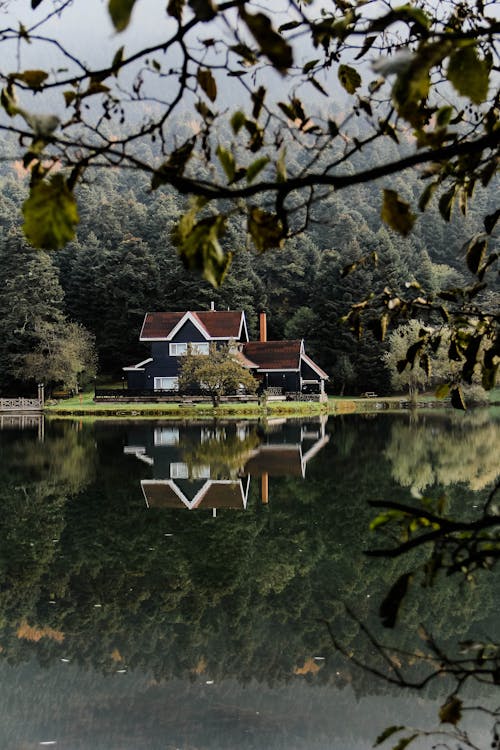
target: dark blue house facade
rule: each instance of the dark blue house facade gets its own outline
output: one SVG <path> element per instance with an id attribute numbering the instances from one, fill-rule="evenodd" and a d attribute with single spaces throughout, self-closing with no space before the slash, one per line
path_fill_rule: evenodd
<path id="1" fill-rule="evenodd" d="M 140 341 L 151 345 L 151 356 L 134 366 L 123 368 L 126 373 L 129 389 L 135 389 L 156 391 L 161 390 L 177 390 L 180 364 L 189 347 L 192 352 L 208 356 L 211 344 L 226 345 L 230 342 L 241 343 L 249 341 L 244 312 L 224 311 L 210 311 L 200 312 L 146 313 L 140 336 Z"/>
<path id="2" fill-rule="evenodd" d="M 265 312 L 260 315 L 260 341 L 249 342 L 244 311 L 217 311 L 213 310 L 202 312 L 184 312 L 146 313 L 139 340 L 150 345 L 150 356 L 136 365 L 122 368 L 126 372 L 129 390 L 154 391 L 178 391 L 178 378 L 182 358 L 188 351 L 209 356 L 211 345 L 235 345 L 235 355 L 260 383 L 263 389 L 274 389 L 284 393 L 323 393 L 327 374 L 306 354 L 303 340 L 283 341 L 267 341 Z"/>

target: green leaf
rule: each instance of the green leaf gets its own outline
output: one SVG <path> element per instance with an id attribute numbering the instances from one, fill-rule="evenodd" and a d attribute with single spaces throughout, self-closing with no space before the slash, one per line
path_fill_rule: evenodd
<path id="1" fill-rule="evenodd" d="M 241 128 L 245 125 L 246 119 L 245 113 L 239 110 L 232 115 L 230 122 L 233 131 L 236 135 Z"/>
<path id="2" fill-rule="evenodd" d="M 195 223 L 196 209 L 191 209 L 180 221 L 174 233 L 174 240 L 178 246 L 181 259 L 187 268 L 200 271 L 205 279 L 215 287 L 220 286 L 229 268 L 232 258 L 232 253 L 225 254 L 219 242 L 225 232 L 226 224 L 226 215 L 209 216 Z"/>
<path id="3" fill-rule="evenodd" d="M 23 204 L 24 223 L 23 228 L 25 235 L 34 247 L 45 249 L 57 249 L 61 248 L 75 237 L 75 227 L 79 220 L 77 205 L 74 197 L 67 185 L 65 178 L 60 174 L 55 174 L 48 180 L 41 180 L 32 185 L 28 199 Z"/>
<path id="4" fill-rule="evenodd" d="M 303 66 L 302 73 L 306 74 L 315 68 L 319 61 L 319 59 L 314 59 L 309 61 Z"/>
<path id="5" fill-rule="evenodd" d="M 269 157 L 265 156 L 257 159 L 251 164 L 248 166 L 246 175 L 247 183 L 251 183 L 255 178 L 265 167 L 270 161 Z"/>
<path id="6" fill-rule="evenodd" d="M 489 67 L 486 61 L 478 57 L 477 53 L 476 44 L 460 48 L 450 55 L 447 74 L 447 78 L 459 94 L 468 98 L 475 104 L 481 104 L 486 98 L 488 93 L 489 81 Z"/>
<path id="7" fill-rule="evenodd" d="M 381 214 L 381 218 L 390 227 L 404 236 L 406 236 L 411 230 L 415 221 L 415 215 L 411 212 L 409 204 L 400 199 L 396 191 L 388 189 L 383 189 L 384 199 Z"/>
<path id="8" fill-rule="evenodd" d="M 350 94 L 354 94 L 357 89 L 361 86 L 361 78 L 358 72 L 350 66 L 346 65 L 340 65 L 338 71 L 338 79 L 345 90 Z"/>
<path id="9" fill-rule="evenodd" d="M 390 726 L 383 731 L 377 738 L 373 746 L 374 747 L 382 743 L 391 736 L 397 732 L 398 732 L 406 728 L 403 726 Z"/>
<path id="10" fill-rule="evenodd" d="M 439 108 L 436 114 L 436 123 L 438 127 L 446 127 L 449 123 L 453 113 L 455 109 L 451 106 L 447 105 Z"/>
<path id="11" fill-rule="evenodd" d="M 199 68 L 197 74 L 197 80 L 199 84 L 209 99 L 214 102 L 217 96 L 217 88 L 215 80 L 210 70 L 206 69 Z"/>
<path id="12" fill-rule="evenodd" d="M 108 9 L 112 22 L 117 32 L 121 32 L 128 26 L 133 8 L 136 0 L 109 0 Z"/>
<path id="13" fill-rule="evenodd" d="M 115 75 L 123 61 L 124 50 L 124 46 L 121 46 L 115 53 L 113 58 L 111 67 Z"/>
<path id="14" fill-rule="evenodd" d="M 431 27 L 431 19 L 423 10 L 410 4 L 406 4 L 395 8 L 394 9 L 394 13 L 399 19 L 415 23 L 427 31 Z"/>
<path id="15" fill-rule="evenodd" d="M 263 252 L 269 249 L 283 246 L 284 242 L 284 234 L 282 222 L 275 214 L 271 214 L 257 207 L 253 207 L 250 212 L 248 222 L 248 230 L 256 248 L 259 252 Z"/>
<path id="16" fill-rule="evenodd" d="M 273 29 L 271 21 L 268 16 L 262 13 L 250 14 L 242 7 L 240 10 L 240 15 L 258 44 L 261 50 L 268 58 L 276 69 L 282 73 L 289 69 L 293 63 L 293 55 L 291 47 L 280 34 Z"/>
<path id="17" fill-rule="evenodd" d="M 216 153 L 220 161 L 229 182 L 233 181 L 235 176 L 236 169 L 234 156 L 231 151 L 228 150 L 219 145 L 217 149 Z"/>
<path id="18" fill-rule="evenodd" d="M 442 723 L 450 723 L 455 725 L 460 721 L 462 714 L 462 700 L 456 696 L 452 696 L 439 710 L 439 718 Z"/>
<path id="19" fill-rule="evenodd" d="M 417 733 L 414 734 L 408 737 L 403 738 L 394 746 L 393 750 L 404 750 L 413 740 L 419 736 Z"/>

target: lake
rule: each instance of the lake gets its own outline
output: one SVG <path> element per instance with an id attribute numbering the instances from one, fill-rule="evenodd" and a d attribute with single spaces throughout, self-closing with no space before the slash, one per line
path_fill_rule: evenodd
<path id="1" fill-rule="evenodd" d="M 0 746 L 5 750 L 26 750 L 53 745 L 57 750 L 203 749 L 282 750 L 366 750 L 389 725 L 438 725 L 437 713 L 444 688 L 433 683 L 418 693 L 401 690 L 355 664 L 374 665 L 378 642 L 387 643 L 389 658 L 399 671 L 413 666 L 409 654 L 420 648 L 417 626 L 421 624 L 447 649 L 466 639 L 499 638 L 497 574 L 486 570 L 468 584 L 461 575 L 438 575 L 431 587 L 415 577 L 402 603 L 395 629 L 383 628 L 377 611 L 396 579 L 425 561 L 425 548 L 394 559 L 368 557 L 364 551 L 380 546 L 379 531 L 369 529 L 378 512 L 368 501 L 387 500 L 415 505 L 427 497 L 451 515 L 470 518 L 479 513 L 499 475 L 500 420 L 486 410 L 468 413 L 379 415 L 260 422 L 82 421 L 0 417 L 0 539 Z M 336 651 L 334 641 L 341 642 L 345 656 Z"/>

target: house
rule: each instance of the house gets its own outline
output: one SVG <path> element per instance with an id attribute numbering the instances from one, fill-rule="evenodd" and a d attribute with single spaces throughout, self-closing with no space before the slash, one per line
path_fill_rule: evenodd
<path id="1" fill-rule="evenodd" d="M 238 349 L 235 353 L 243 366 L 250 370 L 261 384 L 262 389 L 275 389 L 281 393 L 323 393 L 327 374 L 306 354 L 303 340 L 283 341 L 268 341 L 266 313 L 260 313 L 260 339 L 250 343 L 244 311 L 215 311 L 213 304 L 211 311 L 160 312 L 146 313 L 140 336 L 140 341 L 151 345 L 151 356 L 135 365 L 123 368 L 127 375 L 128 389 L 145 391 L 174 391 L 178 389 L 178 379 L 181 358 L 189 351 L 209 356 L 210 344 L 222 345 L 231 343 Z"/>
<path id="2" fill-rule="evenodd" d="M 226 345 L 231 341 L 238 343 L 249 341 L 244 311 L 216 311 L 212 305 L 211 311 L 197 312 L 190 311 L 182 312 L 160 312 L 146 313 L 140 335 L 140 341 L 151 345 L 151 356 L 136 365 L 122 368 L 127 373 L 128 388 L 134 390 L 177 390 L 180 365 L 180 358 L 187 353 L 189 346 L 194 353 L 209 355 L 209 344 Z"/>
<path id="3" fill-rule="evenodd" d="M 245 510 L 247 506 L 251 481 L 256 480 L 260 482 L 262 504 L 269 502 L 269 478 L 289 476 L 304 479 L 308 462 L 321 451 L 330 440 L 326 430 L 327 416 L 304 420 L 269 419 L 265 432 L 257 429 L 256 423 L 206 423 L 158 422 L 152 425 L 140 423 L 130 425 L 127 430 L 127 443 L 123 448 L 123 453 L 141 462 L 148 477 L 139 481 L 147 508 L 179 510 L 209 510 L 214 515 L 220 510 L 236 509 Z"/>

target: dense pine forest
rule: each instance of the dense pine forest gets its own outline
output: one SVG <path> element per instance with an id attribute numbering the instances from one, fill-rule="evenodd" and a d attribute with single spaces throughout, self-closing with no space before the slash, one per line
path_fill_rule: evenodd
<path id="1" fill-rule="evenodd" d="M 152 192 L 147 177 L 134 171 L 115 168 L 90 172 L 79 192 L 80 221 L 76 241 L 51 254 L 29 248 L 20 231 L 21 205 L 27 194 L 27 177 L 21 163 L 15 160 L 16 147 L 12 144 L 12 161 L 4 162 L 1 173 L 0 254 L 4 282 L 0 290 L 0 389 L 4 393 L 31 389 L 36 381 L 33 351 L 50 348 L 61 353 L 61 366 L 46 378 L 54 383 L 69 381 L 67 361 L 79 360 L 78 386 L 121 377 L 121 368 L 138 361 L 149 353 L 138 341 L 144 312 L 158 310 L 208 309 L 212 300 L 218 309 L 245 309 L 251 337 L 256 337 L 258 310 L 267 310 L 269 339 L 304 338 L 309 352 L 330 375 L 331 391 L 355 395 L 367 389 L 387 394 L 391 389 L 389 372 L 381 356 L 389 344 L 378 342 L 368 330 L 358 341 L 342 320 L 351 305 L 387 287 L 402 294 L 409 283 L 417 282 L 427 290 L 458 287 L 471 281 L 464 277 L 463 241 L 482 229 L 482 216 L 493 212 L 494 184 L 486 191 L 478 188 L 465 216 L 456 209 L 447 225 L 433 203 L 419 219 L 412 233 L 404 239 L 381 223 L 381 182 L 358 186 L 326 197 L 312 206 L 307 231 L 298 233 L 281 249 L 257 254 L 247 241 L 244 227 L 235 219 L 227 233 L 225 250 L 233 253 L 232 265 L 222 285 L 216 290 L 199 275 L 184 268 L 172 240 L 172 228 L 186 207 L 186 199 L 169 188 Z M 391 179 L 391 183 L 405 199 L 415 201 L 421 190 L 418 173 L 413 170 Z M 343 277 L 343 268 L 366 257 L 355 272 Z M 377 162 L 392 157 L 389 153 L 377 155 Z M 365 155 L 367 166 L 374 157 L 373 150 Z M 370 260 L 375 252 L 379 262 Z"/>

